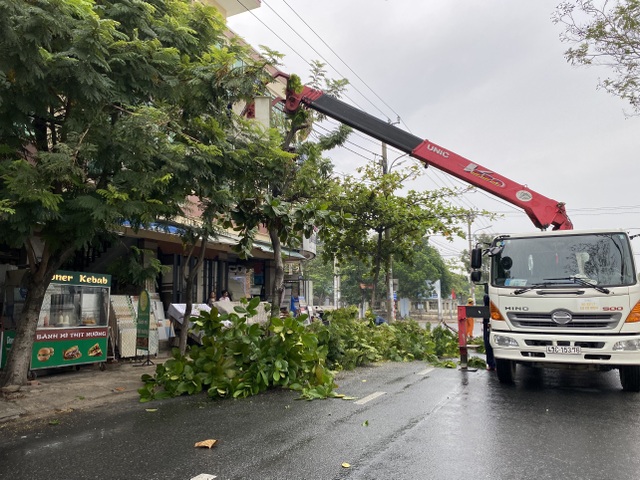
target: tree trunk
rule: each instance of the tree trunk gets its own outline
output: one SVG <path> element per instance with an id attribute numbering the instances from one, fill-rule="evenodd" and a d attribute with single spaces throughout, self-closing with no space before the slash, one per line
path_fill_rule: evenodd
<path id="1" fill-rule="evenodd" d="M 179 350 L 182 355 L 186 354 L 189 326 L 189 319 L 190 319 L 193 306 L 192 296 L 194 282 L 198 270 L 204 259 L 206 248 L 206 241 L 204 241 L 205 235 L 201 243 L 201 250 L 199 254 L 195 265 L 191 265 L 192 254 L 195 248 L 195 244 L 191 249 L 186 261 L 188 273 L 184 275 L 185 283 L 185 293 L 186 299 L 185 306 L 185 310 L 182 327 L 180 331 L 179 344 Z"/>
<path id="2" fill-rule="evenodd" d="M 2 384 L 4 386 L 23 385 L 27 383 L 31 360 L 34 339 L 41 308 L 43 302 L 46 289 L 45 282 L 40 282 L 36 284 L 32 281 L 28 281 L 27 287 L 28 291 L 26 296 L 23 310 L 18 321 L 15 338 L 9 353 Z"/>
<path id="3" fill-rule="evenodd" d="M 275 271 L 275 276 L 272 289 L 272 302 L 271 317 L 276 318 L 280 316 L 281 300 L 284 290 L 284 268 L 283 264 L 281 242 L 276 228 L 270 228 L 269 233 L 274 253 Z"/>
<path id="4" fill-rule="evenodd" d="M 73 249 L 69 249 L 57 258 L 53 258 L 44 253 L 39 264 L 34 264 L 27 270 L 23 284 L 27 291 L 23 310 L 18 320 L 16 335 L 7 359 L 1 383 L 2 387 L 23 385 L 27 383 L 31 360 L 33 344 L 42 305 L 46 291 L 56 270 L 73 251 Z"/>
<path id="5" fill-rule="evenodd" d="M 371 301 L 371 306 L 372 312 L 375 307 L 376 294 L 379 277 L 381 266 L 381 254 L 382 236 L 382 232 L 379 232 L 378 235 L 377 254 L 375 258 L 374 271 L 374 275 L 372 288 Z"/>

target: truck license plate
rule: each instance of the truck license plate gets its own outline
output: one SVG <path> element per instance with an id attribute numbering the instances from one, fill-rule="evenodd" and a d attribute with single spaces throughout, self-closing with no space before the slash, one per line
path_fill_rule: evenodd
<path id="1" fill-rule="evenodd" d="M 574 355 L 581 354 L 581 346 L 546 346 L 546 353 L 551 354 Z"/>

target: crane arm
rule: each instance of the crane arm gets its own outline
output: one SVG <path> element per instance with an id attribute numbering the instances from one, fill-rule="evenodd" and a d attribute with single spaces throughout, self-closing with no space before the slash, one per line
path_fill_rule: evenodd
<path id="1" fill-rule="evenodd" d="M 549 198 L 505 177 L 494 171 L 467 159 L 433 142 L 416 136 L 377 118 L 319 90 L 313 89 L 305 86 L 300 93 L 287 90 L 285 99 L 281 99 L 287 112 L 295 112 L 303 105 L 351 127 L 414 157 L 428 166 L 432 166 L 498 197 L 524 210 L 535 226 L 543 231 L 551 226 L 553 230 L 569 230 L 574 227 L 567 214 L 564 203 Z M 289 77 L 285 74 L 280 72 L 275 76 Z"/>

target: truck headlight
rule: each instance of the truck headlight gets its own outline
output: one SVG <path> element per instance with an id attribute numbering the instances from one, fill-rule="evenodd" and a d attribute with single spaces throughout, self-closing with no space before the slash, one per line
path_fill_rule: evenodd
<path id="1" fill-rule="evenodd" d="M 494 342 L 497 346 L 504 347 L 518 347 L 519 345 L 516 339 L 513 338 L 508 336 L 498 335 L 494 335 L 493 340 L 494 338 Z"/>
<path id="2" fill-rule="evenodd" d="M 614 344 L 613 349 L 615 351 L 635 351 L 640 350 L 640 339 L 635 339 L 631 340 L 619 341 Z"/>

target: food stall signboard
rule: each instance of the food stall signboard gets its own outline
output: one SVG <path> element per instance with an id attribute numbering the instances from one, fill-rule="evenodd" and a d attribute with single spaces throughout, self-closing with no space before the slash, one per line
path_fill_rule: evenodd
<path id="1" fill-rule="evenodd" d="M 109 300 L 111 281 L 111 276 L 106 274 L 64 271 L 56 271 L 46 293 L 32 349 L 31 362 L 31 370 L 92 363 L 101 363 L 107 361 Z"/>
<path id="2" fill-rule="evenodd" d="M 51 283 L 100 287 L 111 287 L 111 276 L 106 274 L 96 274 L 79 272 L 61 271 L 56 271 L 52 279 Z"/>
<path id="3" fill-rule="evenodd" d="M 80 327 L 78 328 L 65 328 L 37 329 L 32 354 L 31 365 L 32 369 L 46 368 L 53 366 L 62 366 L 107 361 L 107 351 L 108 331 L 103 327 Z"/>
<path id="4" fill-rule="evenodd" d="M 141 350 L 149 350 L 149 334 L 150 312 L 150 298 L 147 290 L 143 290 L 139 296 L 137 318 L 136 324 L 137 328 L 136 343 L 136 347 Z"/>
<path id="5" fill-rule="evenodd" d="M 63 271 L 56 271 L 45 293 L 41 309 L 31 354 L 31 370 L 103 362 L 107 360 L 109 303 L 111 276 L 106 274 Z M 0 365 L 4 366 L 7 354 L 23 309 L 26 293 L 21 287 L 21 280 L 26 270 L 16 270 L 5 280 L 2 343 Z"/>

